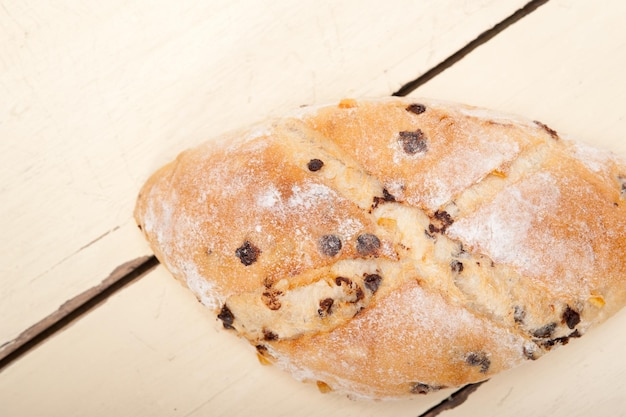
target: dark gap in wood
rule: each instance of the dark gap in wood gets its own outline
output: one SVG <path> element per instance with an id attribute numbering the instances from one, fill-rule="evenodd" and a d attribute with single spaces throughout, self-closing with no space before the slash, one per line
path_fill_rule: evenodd
<path id="1" fill-rule="evenodd" d="M 491 28 L 482 33 L 476 38 L 440 63 L 417 78 L 403 85 L 399 90 L 392 94 L 392 96 L 398 96 L 402 97 L 407 95 L 437 76 L 461 60 L 470 53 L 477 48 L 493 38 L 506 29 L 548 2 L 550 0 L 533 0 Z"/>
<path id="2" fill-rule="evenodd" d="M 16 338 L 0 347 L 0 372 L 9 365 L 52 336 L 65 328 L 104 302 L 113 295 L 128 285 L 132 283 L 156 267 L 159 263 L 155 256 L 145 256 L 125 263 L 119 266 L 105 279 L 98 285 L 87 290 L 65 302 L 54 312 L 27 329 Z"/>
<path id="3" fill-rule="evenodd" d="M 468 385 L 460 389 L 444 400 L 440 403 L 434 406 L 418 417 L 433 417 L 437 416 L 443 412 L 454 408 L 464 403 L 472 393 L 476 391 L 479 387 L 487 381 L 483 381 L 478 383 Z"/>

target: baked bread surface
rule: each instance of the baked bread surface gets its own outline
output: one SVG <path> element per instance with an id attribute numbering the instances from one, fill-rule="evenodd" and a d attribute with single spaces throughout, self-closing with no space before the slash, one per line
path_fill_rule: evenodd
<path id="1" fill-rule="evenodd" d="M 361 398 L 399 398 L 485 380 L 496 373 L 537 358 L 557 346 L 564 345 L 619 310 L 626 301 L 626 166 L 612 154 L 566 139 L 543 123 L 470 106 L 419 99 L 388 98 L 344 101 L 331 105 L 300 109 L 291 115 L 243 130 L 186 151 L 152 175 L 141 190 L 134 217 L 160 261 L 233 331 L 249 340 L 263 358 L 291 372 L 297 379 L 317 381 L 320 386 Z"/>

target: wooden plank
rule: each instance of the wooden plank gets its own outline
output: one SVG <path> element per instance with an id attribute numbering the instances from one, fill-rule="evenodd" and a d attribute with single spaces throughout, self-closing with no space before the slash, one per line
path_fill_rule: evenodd
<path id="1" fill-rule="evenodd" d="M 148 174 L 184 148 L 212 136 L 307 103 L 321 102 L 347 95 L 388 95 L 408 80 L 422 73 L 525 3 L 519 0 L 468 2 L 459 0 L 427 1 L 396 0 L 383 6 L 373 0 L 344 2 L 309 0 L 298 2 L 167 0 L 94 1 L 64 0 L 23 1 L 4 0 L 0 8 L 0 146 L 0 221 L 6 238 L 0 241 L 2 261 L 0 282 L 0 347 L 74 295 L 100 283 L 118 264 L 150 253 L 138 234 L 133 234 L 131 214 L 136 193 Z"/>
<path id="2" fill-rule="evenodd" d="M 618 1 L 604 2 L 600 8 L 596 2 L 553 0 L 538 11 L 505 31 L 454 66 L 415 91 L 415 96 L 434 96 L 450 100 L 467 102 L 525 115 L 542 121 L 563 134 L 568 133 L 587 143 L 610 150 L 626 159 L 626 119 L 623 112 L 626 107 L 626 86 L 622 78 L 622 70 L 626 65 L 626 39 L 623 23 L 626 16 L 626 4 Z M 531 415 L 572 416 L 626 416 L 626 360 L 622 349 L 626 341 L 626 309 L 619 314 L 581 339 L 574 341 L 534 363 L 498 376 L 482 386 L 461 406 L 444 414 L 451 417 L 473 415 L 501 417 Z"/>
<path id="3" fill-rule="evenodd" d="M 173 280 L 163 267 L 159 268 L 113 297 L 109 301 L 2 372 L 0 379 L 0 415 L 13 417 L 41 415 L 52 416 L 117 416 L 145 415 L 156 416 L 271 416 L 287 415 L 310 416 L 357 416 L 361 417 L 387 415 L 414 417 L 436 404 L 450 394 L 449 390 L 430 396 L 418 396 L 412 401 L 386 402 L 357 402 L 338 395 L 320 393 L 315 385 L 296 382 L 290 376 L 273 367 L 259 365 L 254 347 L 224 330 L 213 314 L 197 302 L 190 292 Z"/>
<path id="4" fill-rule="evenodd" d="M 313 387 L 292 382 L 290 378 L 277 370 L 258 366 L 252 350 L 245 343 L 218 329 L 220 324 L 160 268 L 5 370 L 0 377 L 0 415 L 92 415 L 117 413 L 123 415 L 308 415 L 419 415 L 441 398 L 421 396 L 414 401 L 391 403 L 360 403 L 317 393 Z M 537 118 L 562 132 L 569 131 L 587 141 L 602 145 L 626 157 L 621 136 L 626 122 L 620 113 L 626 103 L 623 84 L 619 83 L 618 73 L 626 61 L 626 45 L 619 29 L 625 15 L 624 6 L 614 0 L 601 9 L 580 0 L 552 1 L 529 17 L 524 19 L 415 92 L 415 96 L 424 95 L 484 105 Z M 623 415 L 625 362 L 621 353 L 626 323 L 626 309 L 596 330 L 541 359 L 503 374 L 480 386 L 465 403 L 443 415 Z M 588 64 L 580 56 L 593 59 Z"/>

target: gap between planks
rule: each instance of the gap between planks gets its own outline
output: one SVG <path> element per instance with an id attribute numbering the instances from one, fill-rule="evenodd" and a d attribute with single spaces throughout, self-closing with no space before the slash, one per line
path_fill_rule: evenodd
<path id="1" fill-rule="evenodd" d="M 18 337 L 0 347 L 0 372 L 5 368 L 58 332 L 62 330 L 104 302 L 112 296 L 154 269 L 159 263 L 156 257 L 152 255 L 129 261 L 119 266 L 104 280 L 98 285 L 87 290 L 64 303 L 56 311 L 22 332 Z M 405 84 L 391 95 L 401 97 L 409 94 L 461 60 L 475 49 L 489 41 L 509 27 L 530 14 L 550 0 L 532 0 L 524 6 L 491 28 L 483 32 L 456 52 L 415 79 Z M 469 385 L 458 390 L 443 401 L 417 417 L 434 417 L 447 410 L 457 407 L 466 401 L 468 397 L 487 381 Z"/>
<path id="2" fill-rule="evenodd" d="M 119 266 L 106 278 L 99 284 L 81 293 L 65 302 L 54 312 L 24 331 L 16 338 L 0 347 L 0 372 L 6 367 L 43 342 L 104 302 L 116 293 L 154 269 L 159 263 L 157 258 L 153 255 L 142 257 L 126 262 Z"/>
<path id="3" fill-rule="evenodd" d="M 547 3 L 550 0 L 532 0 L 523 7 L 489 29 L 483 32 L 473 40 L 441 62 L 415 79 L 407 83 L 391 95 L 402 97 L 409 94 L 461 60 L 475 49 L 487 42 L 509 27 Z"/>

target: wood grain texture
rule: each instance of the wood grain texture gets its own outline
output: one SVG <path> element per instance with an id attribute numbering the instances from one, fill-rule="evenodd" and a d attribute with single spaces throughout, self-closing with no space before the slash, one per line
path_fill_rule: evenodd
<path id="1" fill-rule="evenodd" d="M 435 396 L 395 403 L 361 403 L 318 393 L 315 387 L 296 383 L 277 369 L 259 366 L 253 350 L 246 343 L 218 329 L 219 323 L 160 267 L 0 373 L 0 415 L 22 416 L 39 415 L 177 415 L 186 416 L 305 415 L 316 416 L 421 415 L 444 398 Z M 626 156 L 626 119 L 622 116 L 626 103 L 626 85 L 621 80 L 621 70 L 626 64 L 626 46 L 623 27 L 626 6 L 615 0 L 605 2 L 602 7 L 580 0 L 553 0 L 482 46 L 419 89 L 414 94 L 481 105 L 536 118 L 559 131 Z M 615 416 L 624 415 L 626 366 L 622 349 L 626 339 L 626 312 L 622 312 L 597 329 L 537 361 L 500 375 L 479 387 L 462 405 L 439 415 L 520 416 Z M 137 182 L 178 149 L 205 136 L 238 125 L 235 105 L 245 102 L 242 122 L 276 112 L 313 97 L 312 90 L 268 94 L 280 84 L 275 78 L 256 78 L 250 103 L 243 99 L 246 88 L 234 89 L 235 98 L 205 94 L 210 83 L 197 74 L 193 84 L 175 81 L 168 91 L 152 91 L 153 96 L 172 98 L 171 103 L 149 104 L 129 115 L 112 110 L 126 127 L 120 138 L 135 132 L 139 138 L 153 138 L 147 145 L 120 139 L 133 162 L 131 178 Z M 101 262 L 124 254 L 124 245 L 143 246 L 129 219 L 97 225 L 107 213 L 106 209 L 94 209 L 97 221 L 84 223 L 96 231 L 88 239 L 68 238 L 81 260 L 74 271 L 71 256 L 62 265 L 72 277 L 101 269 L 101 279 L 113 269 L 100 268 Z M 367 83 L 343 85 L 330 70 L 318 80 L 318 101 L 339 96 L 383 94 L 384 72 L 372 75 Z M 22 220 L 8 221 L 7 213 L 21 213 L 19 204 L 12 202 L 13 212 L 2 206 L 3 225 L 19 239 L 45 235 L 36 248 L 53 247 L 59 236 L 69 236 L 48 217 L 28 234 L 16 234 Z M 21 311 L 30 291 L 43 300 L 37 289 L 25 287 L 21 296 L 6 297 L 11 279 L 28 270 L 16 249 L 6 266 L 12 275 L 3 274 L 0 310 Z M 29 150 L 5 141 L 13 157 L 31 155 L 31 172 L 48 172 L 33 161 L 43 161 L 46 153 L 34 145 L 45 146 L 44 133 Z M 27 200 L 38 188 L 30 184 L 22 194 L 15 185 L 3 183 L 2 197 Z M 26 166 L 1 155 L 4 179 Z M 128 199 L 117 207 L 131 204 L 130 192 L 118 191 L 102 198 Z M 122 2 L 102 4 L 102 18 L 119 6 Z M 46 205 L 55 193 L 41 186 L 45 198 L 33 200 Z M 152 115 L 150 127 L 132 121 L 141 115 Z M 77 249 L 112 229 L 116 229 L 82 251 Z M 171 113 L 169 121 L 161 121 L 170 110 L 184 105 L 186 111 Z M 141 94 L 127 96 L 135 106 L 141 107 Z M 34 204 L 26 218 L 46 212 Z M 2 18 L 0 30 L 14 27 L 11 19 Z M 2 39 L 1 51 L 21 38 Z M 84 187 L 95 177 L 80 170 Z M 71 193 L 60 201 L 65 209 L 75 194 Z M 90 159 L 108 151 L 103 147 L 91 152 Z M 53 264 L 64 257 L 56 255 L 45 262 Z M 53 129 L 69 129 L 59 120 Z M 3 77 L 0 88 L 8 89 L 8 79 Z M 98 248 L 105 243 L 113 255 Z M 78 225 L 86 219 L 77 211 Z M 108 134 L 93 130 L 101 139 Z M 7 126 L 3 119 L 0 129 L 4 133 Z M 0 62 L 9 62 L 2 51 Z M 45 270 L 43 261 L 34 270 Z M 59 177 L 47 179 L 57 185 Z M 223 97 L 217 104 L 210 97 Z M 71 286 L 68 280 L 58 286 Z M 133 15 L 123 13 L 117 19 Z"/>
<path id="2" fill-rule="evenodd" d="M 384 6 L 374 1 L 282 1 L 114 0 L 105 2 L 69 0 L 16 1 L 4 0 L 0 8 L 0 152 L 0 221 L 7 239 L 0 240 L 0 317 L 0 346 L 59 307 L 67 299 L 101 282 L 114 268 L 127 260 L 150 254 L 139 235 L 133 237 L 131 213 L 137 191 L 149 174 L 183 149 L 203 139 L 298 106 L 350 95 L 388 95 L 409 79 L 422 73 L 525 3 L 519 0 L 467 2 L 462 0 L 426 1 L 395 0 Z"/>

